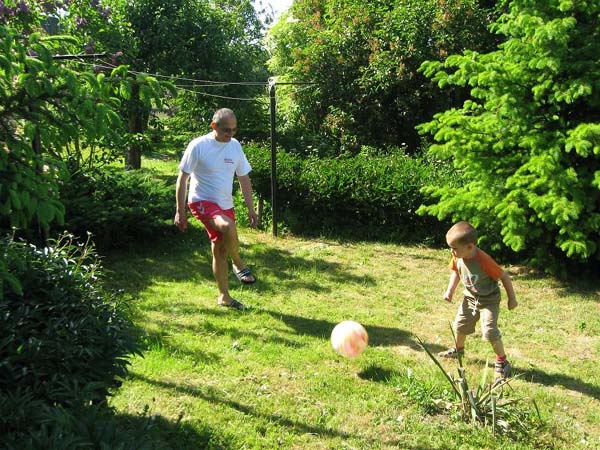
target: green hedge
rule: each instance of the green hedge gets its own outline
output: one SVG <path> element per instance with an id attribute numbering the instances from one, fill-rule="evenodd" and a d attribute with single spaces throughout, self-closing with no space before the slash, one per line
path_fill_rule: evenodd
<path id="1" fill-rule="evenodd" d="M 383 154 L 371 152 L 367 149 L 357 155 L 333 158 L 303 157 L 279 150 L 277 154 L 277 197 L 278 211 L 284 226 L 290 228 L 292 232 L 332 233 L 360 238 L 396 238 L 412 240 L 438 239 L 438 233 L 444 234 L 447 224 L 441 224 L 434 218 L 418 216 L 415 212 L 424 200 L 420 190 L 424 183 L 445 175 L 443 167 L 438 167 L 424 159 L 408 156 L 400 148 Z M 267 200 L 271 199 L 270 174 L 270 150 L 256 145 L 246 145 L 246 153 L 254 169 L 251 175 L 254 188 L 258 195 Z"/>
<path id="2" fill-rule="evenodd" d="M 174 208 L 175 186 L 175 175 L 171 178 L 166 179 L 148 170 L 126 171 L 122 168 L 108 167 L 90 174 L 79 172 L 72 175 L 61 188 L 61 200 L 65 206 L 65 227 L 68 232 L 80 237 L 85 237 L 88 232 L 92 234 L 92 238 L 97 248 L 121 247 L 132 243 L 155 239 L 173 232 L 172 220 Z"/>

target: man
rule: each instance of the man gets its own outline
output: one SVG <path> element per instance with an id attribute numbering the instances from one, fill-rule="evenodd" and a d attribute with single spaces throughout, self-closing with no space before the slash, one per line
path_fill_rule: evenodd
<path id="1" fill-rule="evenodd" d="M 212 266 L 218 289 L 217 305 L 240 309 L 246 308 L 243 304 L 231 297 L 228 287 L 228 256 L 232 259 L 234 273 L 239 280 L 246 284 L 254 283 L 256 278 L 240 257 L 238 237 L 233 206 L 232 190 L 234 173 L 236 175 L 247 207 L 251 226 L 256 227 L 258 220 L 253 204 L 251 181 L 248 175 L 251 169 L 240 144 L 233 136 L 237 130 L 237 120 L 233 111 L 225 107 L 216 111 L 211 122 L 212 132 L 191 141 L 187 147 L 179 165 L 179 172 L 176 188 L 176 211 L 174 222 L 182 232 L 187 229 L 186 200 L 187 183 L 190 178 L 188 205 L 193 215 L 203 223 L 211 240 Z"/>

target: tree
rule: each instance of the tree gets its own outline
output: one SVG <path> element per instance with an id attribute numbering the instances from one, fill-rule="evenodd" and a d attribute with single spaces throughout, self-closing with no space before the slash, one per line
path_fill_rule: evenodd
<path id="1" fill-rule="evenodd" d="M 0 212 L 5 226 L 16 227 L 27 227 L 33 219 L 46 229 L 50 222 L 62 217 L 62 207 L 57 199 L 58 186 L 64 166 L 61 152 L 70 140 L 76 139 L 82 134 L 91 140 L 119 124 L 120 120 L 114 110 L 119 104 L 106 87 L 103 74 L 77 73 L 54 62 L 48 43 L 65 38 L 45 38 L 36 32 L 25 38 L 13 28 L 0 26 L 0 44 L 4 52 L 0 58 L 0 143 L 0 170 L 2 177 L 0 196 Z"/>
<path id="2" fill-rule="evenodd" d="M 70 139 L 64 144 L 64 151 L 72 144 L 75 151 L 68 152 L 73 156 L 72 162 L 81 159 L 82 148 L 93 149 L 101 141 L 103 145 L 101 152 L 91 154 L 99 155 L 103 158 L 116 149 L 121 150 L 123 145 L 131 144 L 127 160 L 139 160 L 140 151 L 135 152 L 145 141 L 142 129 L 134 127 L 130 133 L 120 124 L 130 125 L 139 123 L 132 119 L 133 111 L 148 111 L 151 105 L 160 106 L 164 89 L 169 87 L 168 83 L 160 82 L 144 74 L 132 74 L 126 70 L 120 70 L 111 74 L 123 52 L 115 50 L 120 48 L 123 42 L 127 42 L 128 30 L 127 24 L 118 20 L 118 16 L 113 17 L 112 9 L 98 0 L 40 0 L 18 1 L 14 0 L 2 3 L 0 10 L 0 22 L 4 22 L 20 32 L 25 38 L 34 31 L 42 36 L 53 35 L 69 36 L 69 39 L 53 39 L 52 55 L 63 54 L 89 56 L 109 53 L 103 57 L 95 57 L 91 59 L 61 59 L 61 64 L 76 73 L 105 73 L 103 89 L 113 97 L 119 97 L 121 108 L 117 103 L 115 108 L 125 119 L 100 133 L 92 133 L 68 134 Z"/>
<path id="3" fill-rule="evenodd" d="M 229 81 L 238 81 L 255 77 L 266 82 L 266 54 L 260 40 L 263 26 L 250 0 L 229 0 L 218 5 L 206 0 L 74 0 L 13 0 L 7 13 L 0 9 L 0 18 L 4 17 L 20 29 L 42 22 L 48 32 L 70 35 L 80 43 L 71 48 L 72 53 L 91 53 L 107 55 L 94 60 L 94 70 L 110 74 L 111 70 L 120 65 L 127 65 L 128 71 L 120 71 L 118 83 L 121 87 L 115 94 L 123 100 L 120 112 L 126 128 L 118 130 L 122 138 L 116 141 L 126 147 L 125 160 L 128 168 L 140 168 L 142 154 L 150 142 L 146 132 L 151 109 L 157 107 L 164 98 L 174 99 L 176 92 L 166 80 L 174 77 L 187 89 L 193 92 L 206 87 L 206 83 L 192 83 L 191 79 Z M 251 97 L 257 94 L 256 87 L 251 92 L 248 86 L 235 85 L 222 87 L 222 83 L 209 83 L 208 96 L 191 101 L 192 104 L 208 104 L 212 110 L 216 104 L 214 95 L 229 97 Z M 247 117 L 257 116 L 256 104 L 249 103 Z M 77 68 L 82 69 L 82 62 L 76 61 Z M 190 121 L 186 120 L 186 126 L 190 127 Z M 125 80 L 130 86 L 123 86 Z"/>
<path id="4" fill-rule="evenodd" d="M 25 229 L 34 224 L 47 231 L 52 221 L 63 222 L 64 208 L 59 199 L 61 185 L 67 172 L 64 160 L 64 149 L 69 142 L 82 136 L 91 141 L 119 126 L 120 118 L 115 111 L 119 101 L 112 95 L 112 91 L 104 81 L 105 75 L 90 72 L 78 73 L 54 62 L 53 56 L 56 46 L 71 39 L 63 37 L 47 37 L 35 32 L 27 36 L 10 27 L 0 25 L 0 46 L 3 50 L 0 56 L 0 174 L 0 231 L 4 234 L 13 228 Z M 12 280 L 7 271 L 4 260 L 0 257 L 0 284 Z"/>
<path id="5" fill-rule="evenodd" d="M 256 97 L 257 91 L 240 84 L 227 85 L 227 82 L 237 82 L 245 80 L 267 80 L 265 67 L 266 53 L 261 44 L 262 24 L 249 0 L 228 0 L 217 5 L 204 0 L 141 0 L 133 2 L 125 0 L 109 0 L 113 14 L 118 22 L 127 25 L 118 48 L 123 52 L 122 61 L 130 66 L 131 71 L 155 74 L 166 77 L 176 77 L 176 82 L 182 87 L 181 100 L 171 101 L 175 113 L 185 117 L 171 125 L 175 132 L 194 132 L 198 122 L 207 110 L 211 116 L 214 109 L 223 103 L 222 97 Z M 136 102 L 136 90 L 134 87 L 128 109 L 131 134 L 138 136 L 146 131 L 149 115 L 149 108 Z M 252 117 L 258 115 L 256 104 L 251 103 L 235 110 L 246 109 L 239 117 Z M 111 42 L 113 52 L 118 49 Z M 195 92 L 202 92 L 206 96 L 199 96 Z M 140 167 L 138 161 L 132 166 Z M 176 127 L 180 123 L 183 130 Z"/>
<path id="6" fill-rule="evenodd" d="M 417 69 L 424 60 L 441 60 L 449 54 L 461 51 L 466 48 L 479 49 L 491 48 L 491 34 L 486 30 L 492 10 L 480 8 L 476 0 L 413 0 L 409 1 L 383 0 L 368 2 L 353 0 L 296 0 L 288 13 L 270 31 L 271 69 L 285 81 L 313 82 L 315 87 L 299 90 L 291 87 L 285 92 L 291 99 L 280 102 L 285 120 L 301 135 L 307 132 L 325 136 L 343 150 L 355 152 L 363 145 L 381 146 L 406 144 L 413 152 L 420 143 L 415 126 L 451 104 L 454 95 L 440 97 L 437 90 Z"/>
<path id="7" fill-rule="evenodd" d="M 600 2 L 513 0 L 507 12 L 493 25 L 493 30 L 507 38 L 495 51 L 483 54 L 470 51 L 448 57 L 444 62 L 424 63 L 422 70 L 442 87 L 449 86 L 469 87 L 471 97 L 459 108 L 447 110 L 419 128 L 436 141 L 429 151 L 433 157 L 454 165 L 460 176 L 460 182 L 442 186 L 428 186 L 426 190 L 435 201 L 419 210 L 439 217 L 466 218 L 489 231 L 484 238 L 493 243 L 492 232 L 499 232 L 503 243 L 514 251 L 520 251 L 544 268 L 554 261 L 553 270 L 566 260 L 587 262 L 600 260 L 600 90 Z"/>

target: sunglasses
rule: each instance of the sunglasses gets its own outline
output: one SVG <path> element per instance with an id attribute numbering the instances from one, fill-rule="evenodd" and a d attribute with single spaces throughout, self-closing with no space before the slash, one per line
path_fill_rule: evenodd
<path id="1" fill-rule="evenodd" d="M 237 132 L 237 128 L 223 127 L 219 127 L 221 126 L 217 127 L 222 131 L 226 133 L 235 133 Z"/>

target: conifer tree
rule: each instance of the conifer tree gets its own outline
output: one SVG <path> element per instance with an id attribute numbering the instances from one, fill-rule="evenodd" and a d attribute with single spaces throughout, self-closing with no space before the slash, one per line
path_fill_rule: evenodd
<path id="1" fill-rule="evenodd" d="M 583 262 L 599 261 L 600 254 L 600 3 L 592 1 L 552 0 L 513 0 L 491 29 L 507 38 L 495 51 L 483 55 L 470 51 L 448 57 L 444 62 L 427 62 L 420 69 L 442 87 L 449 85 L 470 88 L 470 97 L 460 108 L 448 110 L 435 116 L 434 120 L 420 126 L 421 133 L 431 136 L 434 141 L 429 150 L 431 157 L 453 164 L 459 179 L 449 180 L 445 186 L 427 186 L 426 191 L 433 200 L 433 204 L 422 206 L 420 212 L 446 218 L 471 220 L 476 226 L 499 233 L 504 245 L 515 251 L 521 251 L 534 262 L 547 267 L 551 261 L 556 269 L 564 261 Z"/>

